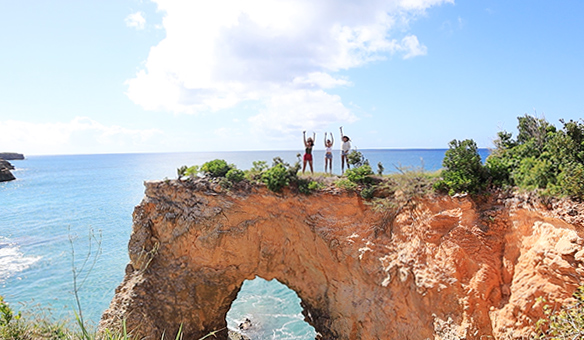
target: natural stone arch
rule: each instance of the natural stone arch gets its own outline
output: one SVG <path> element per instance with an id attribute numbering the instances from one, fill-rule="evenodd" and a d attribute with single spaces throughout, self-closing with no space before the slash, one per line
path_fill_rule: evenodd
<path id="1" fill-rule="evenodd" d="M 135 209 L 133 231 L 129 246 L 131 262 L 127 269 L 127 274 L 110 308 L 104 315 L 102 326 L 111 325 L 116 316 L 123 315 L 129 328 L 149 338 L 159 339 L 162 332 L 170 335 L 181 327 L 187 338 L 197 339 L 209 333 L 226 328 L 225 317 L 244 280 L 258 276 L 268 280 L 276 279 L 297 293 L 300 298 L 306 319 L 325 339 L 362 338 L 364 328 L 377 328 L 386 334 L 387 326 L 383 324 L 374 325 L 371 318 L 386 315 L 382 308 L 383 302 L 377 298 L 367 281 L 382 281 L 385 274 L 376 260 L 375 268 L 363 268 L 358 250 L 354 249 L 352 237 L 363 237 L 377 221 L 357 196 L 325 194 L 328 199 L 317 204 L 313 202 L 315 196 L 297 195 L 278 195 L 261 188 L 261 194 L 232 194 L 214 192 L 208 183 L 152 182 L 146 184 L 146 199 Z M 379 290 L 388 290 L 377 284 Z"/>
<path id="2" fill-rule="evenodd" d="M 419 204 L 416 210 L 397 216 L 392 236 L 374 234 L 375 228 L 383 224 L 383 214 L 376 213 L 357 195 L 330 189 L 309 196 L 290 192 L 275 194 L 261 187 L 225 191 L 207 180 L 146 182 L 146 196 L 134 212 L 133 230 L 129 245 L 130 260 L 125 277 L 99 327 L 117 328 L 124 319 L 129 330 L 148 339 L 160 339 L 163 333 L 172 338 L 182 324 L 184 339 L 198 339 L 214 331 L 226 339 L 225 317 L 244 280 L 259 276 L 267 280 L 276 279 L 295 291 L 301 299 L 306 319 L 324 339 L 436 339 L 458 336 L 472 339 L 494 334 L 493 327 L 499 332 L 508 331 L 521 301 L 509 296 L 517 277 L 539 280 L 549 274 L 531 269 L 531 259 L 513 256 L 505 242 L 515 240 L 517 245 L 532 232 L 531 225 L 541 217 L 528 210 L 516 211 L 524 221 L 512 225 L 506 210 L 494 210 L 486 214 L 478 211 L 469 198 L 434 197 Z M 564 299 L 570 296 L 580 279 L 577 261 L 559 269 L 550 267 L 549 271 L 565 273 L 563 285 L 547 284 L 546 295 Z M 568 239 L 584 243 L 578 236 L 560 224 L 546 224 L 552 240 Z M 531 310 L 512 323 L 522 332 L 528 332 L 537 312 Z M 517 297 L 541 292 L 521 293 L 526 286 L 517 283 Z M 553 250 L 545 256 L 555 256 Z"/>

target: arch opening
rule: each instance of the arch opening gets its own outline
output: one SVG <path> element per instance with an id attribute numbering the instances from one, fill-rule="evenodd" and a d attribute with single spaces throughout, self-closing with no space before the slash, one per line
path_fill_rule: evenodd
<path id="1" fill-rule="evenodd" d="M 315 340 L 316 332 L 314 328 L 304 320 L 303 309 L 300 304 L 301 300 L 295 291 L 275 279 L 269 281 L 257 276 L 252 280 L 245 280 L 226 316 L 227 327 L 253 339 L 306 340 Z M 246 318 L 250 320 L 252 326 L 245 330 L 240 330 L 239 325 L 244 322 Z"/>

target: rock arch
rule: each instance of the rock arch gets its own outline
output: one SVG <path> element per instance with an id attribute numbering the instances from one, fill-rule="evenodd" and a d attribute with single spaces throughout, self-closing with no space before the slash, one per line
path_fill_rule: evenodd
<path id="1" fill-rule="evenodd" d="M 421 205 L 416 212 L 398 217 L 393 238 L 373 235 L 374 227 L 383 223 L 383 215 L 376 213 L 356 195 L 331 189 L 308 196 L 294 193 L 274 194 L 259 186 L 226 192 L 207 180 L 147 182 L 145 199 L 134 209 L 133 230 L 129 245 L 130 263 L 126 269 L 126 275 L 109 308 L 103 315 L 100 327 L 116 328 L 124 320 L 131 331 L 148 339 L 160 339 L 161 333 L 172 336 L 181 326 L 186 339 L 198 339 L 212 332 L 226 339 L 226 315 L 244 280 L 258 276 L 267 280 L 276 279 L 296 292 L 300 298 L 306 319 L 324 339 L 434 339 L 456 334 L 471 339 L 479 335 L 491 335 L 509 326 L 502 321 L 514 307 L 509 307 L 510 289 L 516 273 L 509 271 L 510 266 L 518 269 L 516 251 L 507 255 L 504 243 L 508 239 L 521 240 L 528 230 L 517 230 L 510 238 L 509 214 L 503 210 L 483 216 L 469 199 L 436 198 Z M 550 287 L 551 291 L 564 298 L 570 295 L 577 282 L 570 282 L 559 287 Z M 528 319 L 516 321 L 515 328 L 530 327 Z M 572 275 L 579 277 L 574 268 L 567 266 L 566 281 Z"/>

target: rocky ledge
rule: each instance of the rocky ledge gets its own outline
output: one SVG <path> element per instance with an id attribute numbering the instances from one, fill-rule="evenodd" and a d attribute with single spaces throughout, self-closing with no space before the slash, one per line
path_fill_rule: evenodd
<path id="1" fill-rule="evenodd" d="M 244 281 L 258 276 L 268 280 L 277 279 L 295 291 L 301 299 L 306 321 L 313 325 L 322 339 L 517 339 L 529 336 L 537 320 L 544 315 L 542 297 L 551 305 L 565 303 L 583 282 L 584 266 L 583 210 L 581 206 L 567 203 L 555 206 L 512 195 L 494 194 L 482 199 L 465 197 L 427 196 L 395 214 L 374 207 L 358 195 L 348 192 L 318 192 L 308 196 L 287 191 L 277 195 L 258 185 L 239 191 L 226 191 L 203 179 L 189 182 L 171 181 L 147 182 L 145 199 L 134 209 L 132 234 L 129 243 L 130 262 L 108 310 L 103 315 L 100 326 L 115 329 L 125 320 L 128 329 L 145 339 L 160 339 L 162 333 L 173 336 L 181 325 L 186 339 L 199 339 L 215 331 L 218 338 L 227 339 L 225 316 Z"/>

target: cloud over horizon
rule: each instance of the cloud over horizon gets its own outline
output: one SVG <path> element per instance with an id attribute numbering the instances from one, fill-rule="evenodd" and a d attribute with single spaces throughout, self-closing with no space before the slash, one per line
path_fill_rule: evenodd
<path id="1" fill-rule="evenodd" d="M 256 116 L 246 117 L 256 129 L 271 130 L 270 134 L 289 133 L 302 127 L 317 129 L 333 122 L 354 122 L 357 118 L 342 102 L 342 97 L 325 92 L 336 87 L 351 86 L 351 80 L 338 76 L 337 72 L 354 68 L 395 55 L 405 59 L 427 54 L 427 49 L 414 34 L 408 32 L 408 23 L 430 7 L 453 2 L 453 0 L 392 0 L 352 1 L 266 0 L 197 2 L 162 0 L 153 0 L 164 14 L 162 25 L 167 35 L 158 45 L 152 47 L 143 68 L 131 79 L 127 80 L 127 96 L 145 109 L 194 114 L 201 112 L 214 112 L 235 107 L 242 102 L 253 101 L 263 107 Z"/>
<path id="2" fill-rule="evenodd" d="M 136 152 L 148 151 L 147 146 L 151 143 L 160 143 L 160 139 L 164 134 L 161 130 L 155 129 L 140 130 L 130 129 L 115 125 L 107 126 L 86 117 L 76 117 L 68 122 L 44 123 L 35 123 L 14 120 L 0 121 L 0 128 L 3 132 L 0 136 L 0 144 L 4 149 L 27 154 L 72 154 L 117 152 L 121 146 Z"/>

